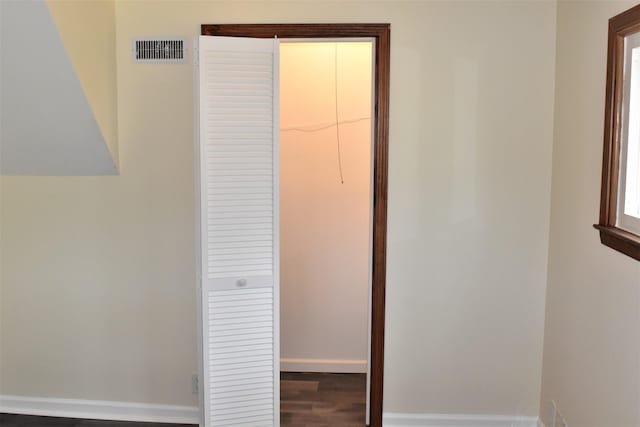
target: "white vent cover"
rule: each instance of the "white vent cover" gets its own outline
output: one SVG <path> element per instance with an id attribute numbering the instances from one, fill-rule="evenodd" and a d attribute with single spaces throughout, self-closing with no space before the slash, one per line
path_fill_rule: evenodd
<path id="1" fill-rule="evenodd" d="M 165 37 L 147 39 L 139 38 L 133 40 L 132 51 L 134 62 L 141 63 L 182 63 L 186 62 L 186 40 L 183 38 Z"/>

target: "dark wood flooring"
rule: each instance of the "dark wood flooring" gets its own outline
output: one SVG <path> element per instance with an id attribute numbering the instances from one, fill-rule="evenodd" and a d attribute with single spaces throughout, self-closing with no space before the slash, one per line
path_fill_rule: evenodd
<path id="1" fill-rule="evenodd" d="M 167 424 L 159 423 L 147 423 L 119 421 L 92 420 L 68 418 L 50 417 L 4 414 L 0 414 L 0 426 L 5 427 L 187 427 L 188 425 Z"/>
<path id="2" fill-rule="evenodd" d="M 292 373 L 282 372 L 281 377 L 281 427 L 327 427 L 331 426 L 348 427 L 363 427 L 365 423 L 366 375 L 362 374 L 299 373 Z"/>
<path id="3" fill-rule="evenodd" d="M 293 373 L 282 372 L 281 377 L 281 427 L 363 427 L 365 423 L 365 404 L 366 378 L 364 374 Z M 94 420 L 4 414 L 0 414 L 0 427 L 185 427 L 185 425 Z"/>

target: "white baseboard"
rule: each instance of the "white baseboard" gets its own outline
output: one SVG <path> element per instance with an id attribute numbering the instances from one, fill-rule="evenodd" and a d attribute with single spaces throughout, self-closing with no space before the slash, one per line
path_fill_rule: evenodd
<path id="1" fill-rule="evenodd" d="M 93 419 L 188 424 L 199 424 L 199 412 L 198 407 L 124 402 L 71 399 L 38 398 L 0 395 L 0 413 Z M 413 414 L 385 413 L 383 420 L 384 427 L 545 427 L 537 417 L 517 416 L 485 415 L 429 414 Z"/>
<path id="2" fill-rule="evenodd" d="M 280 358 L 280 369 L 284 372 L 317 372 L 340 373 L 367 373 L 367 360 L 322 359 L 300 358 Z"/>
<path id="3" fill-rule="evenodd" d="M 123 402 L 68 399 L 38 398 L 0 395 L 0 413 L 76 418 L 150 422 L 190 424 L 199 424 L 199 411 L 197 407 Z"/>
<path id="4" fill-rule="evenodd" d="M 539 427 L 539 422 L 538 417 L 518 416 L 486 415 L 440 414 L 414 414 L 384 413 L 383 418 L 383 423 L 384 427 Z"/>

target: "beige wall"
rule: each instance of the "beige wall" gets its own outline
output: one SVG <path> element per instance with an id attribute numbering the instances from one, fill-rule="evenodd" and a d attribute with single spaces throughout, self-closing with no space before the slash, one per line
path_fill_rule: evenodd
<path id="1" fill-rule="evenodd" d="M 640 425 L 640 294 L 640 263 L 600 244 L 598 233 L 591 226 L 598 221 L 603 137 L 607 36 L 607 20 L 636 3 L 632 2 L 561 2 L 558 6 L 558 29 L 552 206 L 548 285 L 546 307 L 545 343 L 541 414 L 549 427 L 550 400 L 554 400 L 571 427 L 631 427 Z"/>
<path id="2" fill-rule="evenodd" d="M 196 35 L 201 23 L 250 22 L 390 22 L 392 26 L 387 309 L 384 410 L 398 412 L 538 414 L 547 255 L 555 48 L 555 4 L 551 2 L 380 2 L 230 2 L 120 2 L 116 5 L 117 30 L 120 176 L 99 178 L 2 178 L 1 244 L 2 284 L 2 393 L 184 404 L 197 402 L 190 392 L 190 374 L 196 368 L 193 230 L 193 131 L 192 68 L 188 65 L 134 65 L 130 58 L 130 38 L 142 35 Z"/>
<path id="3" fill-rule="evenodd" d="M 280 50 L 280 83 L 281 171 L 280 175 L 281 261 L 281 357 L 285 363 L 283 369 L 300 369 L 300 365 L 292 365 L 290 359 L 305 359 L 312 369 L 325 369 L 316 359 L 330 360 L 342 367 L 346 359 L 356 370 L 365 368 L 367 356 L 367 334 L 370 224 L 372 43 L 342 43 L 338 45 L 338 109 L 340 122 L 369 117 L 356 123 L 345 123 L 340 126 L 340 150 L 345 184 L 341 184 L 337 153 L 336 127 L 330 127 L 314 132 L 300 132 L 291 128 L 312 129 L 335 122 L 335 43 L 282 43 Z"/>
<path id="4" fill-rule="evenodd" d="M 115 37 L 115 0 L 105 0 L 80 1 L 76 0 L 47 0 L 47 4 L 73 66 L 116 166 L 118 165 L 117 110 L 116 52 Z"/>

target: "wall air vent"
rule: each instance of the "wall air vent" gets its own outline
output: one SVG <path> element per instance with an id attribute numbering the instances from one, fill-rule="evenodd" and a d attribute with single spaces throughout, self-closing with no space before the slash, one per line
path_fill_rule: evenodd
<path id="1" fill-rule="evenodd" d="M 185 38 L 166 37 L 161 38 L 143 39 L 134 39 L 132 48 L 133 60 L 137 63 L 182 63 L 186 62 L 186 42 Z"/>

